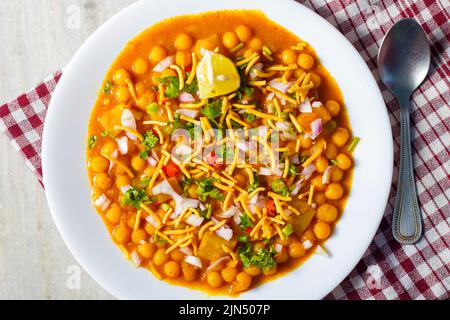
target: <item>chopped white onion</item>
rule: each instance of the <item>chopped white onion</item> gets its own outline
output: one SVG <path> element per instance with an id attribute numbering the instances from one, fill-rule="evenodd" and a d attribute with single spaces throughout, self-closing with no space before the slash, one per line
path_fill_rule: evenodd
<path id="1" fill-rule="evenodd" d="M 242 213 L 239 211 L 237 211 L 233 218 L 233 220 L 237 226 L 238 225 L 241 223 L 241 217 Z"/>
<path id="2" fill-rule="evenodd" d="M 230 218 L 234 216 L 238 210 L 238 208 L 234 206 L 231 206 L 229 209 L 222 213 L 217 215 L 217 217 L 226 219 Z"/>
<path id="3" fill-rule="evenodd" d="M 311 104 L 313 108 L 320 108 L 322 105 L 323 104 L 319 101 L 315 101 Z"/>
<path id="4" fill-rule="evenodd" d="M 308 180 L 316 170 L 316 166 L 313 164 L 311 164 L 304 168 L 301 174 L 303 176 L 305 180 Z"/>
<path id="5" fill-rule="evenodd" d="M 295 133 L 287 131 L 282 131 L 282 137 L 284 140 L 288 140 L 292 141 L 297 140 L 297 138 L 295 134 Z"/>
<path id="6" fill-rule="evenodd" d="M 103 211 L 106 211 L 109 207 L 111 203 L 111 201 L 103 194 L 94 201 L 94 204 L 95 206 Z"/>
<path id="7" fill-rule="evenodd" d="M 302 179 L 301 179 L 294 184 L 294 188 L 292 189 L 291 194 L 292 196 L 296 196 L 299 192 L 300 190 L 303 186 L 303 184 L 304 180 Z"/>
<path id="8" fill-rule="evenodd" d="M 223 256 L 225 257 L 222 257 L 213 262 L 206 270 L 207 271 L 209 271 L 215 269 L 215 268 L 223 263 L 227 262 L 232 259 L 228 256 Z"/>
<path id="9" fill-rule="evenodd" d="M 222 228 L 218 230 L 217 229 L 216 233 L 218 236 L 226 240 L 226 241 L 230 241 L 232 239 L 233 235 L 233 230 L 229 228 L 228 229 L 224 228 Z"/>
<path id="10" fill-rule="evenodd" d="M 121 116 L 121 122 L 122 126 L 135 130 L 136 130 L 136 121 L 132 112 L 128 109 L 124 109 Z M 126 134 L 131 140 L 136 141 L 137 139 L 138 138 L 134 135 L 128 132 L 126 132 Z"/>
<path id="11" fill-rule="evenodd" d="M 158 163 L 156 159 L 151 156 L 149 157 L 148 158 L 148 162 L 150 166 L 155 167 L 156 167 Z"/>
<path id="12" fill-rule="evenodd" d="M 285 83 L 276 79 L 274 79 L 267 84 L 283 93 L 286 93 L 289 88 L 295 83 L 293 82 L 289 82 Z"/>
<path id="13" fill-rule="evenodd" d="M 169 56 L 167 57 L 161 61 L 154 67 L 153 71 L 156 72 L 162 72 L 168 68 L 170 67 L 170 65 L 174 64 L 174 58 L 173 56 Z"/>
<path id="14" fill-rule="evenodd" d="M 261 167 L 259 171 L 259 175 L 265 176 L 269 176 L 273 175 L 272 169 L 270 168 L 265 167 Z"/>
<path id="15" fill-rule="evenodd" d="M 167 180 L 165 180 L 159 184 L 152 189 L 152 195 L 165 194 L 171 196 L 175 203 L 175 208 L 174 212 L 171 217 L 172 219 L 177 217 L 187 208 L 197 208 L 200 201 L 192 199 L 183 197 L 178 194 L 174 190 Z"/>
<path id="16" fill-rule="evenodd" d="M 158 162 L 160 159 L 158 155 L 154 149 L 152 149 L 151 152 L 152 157 L 154 157 Z"/>
<path id="17" fill-rule="evenodd" d="M 185 262 L 197 268 L 201 269 L 202 267 L 202 263 L 200 259 L 200 258 L 190 255 L 185 257 Z"/>
<path id="18" fill-rule="evenodd" d="M 287 216 L 290 216 L 294 213 L 292 211 L 288 209 L 284 209 L 286 217 Z"/>
<path id="19" fill-rule="evenodd" d="M 293 155 L 295 156 L 291 156 L 289 159 L 290 163 L 293 164 L 300 164 L 300 161 L 298 155 Z"/>
<path id="20" fill-rule="evenodd" d="M 135 251 L 133 251 L 130 255 L 130 257 L 135 266 L 138 267 L 140 266 L 142 261 L 137 252 Z"/>
<path id="21" fill-rule="evenodd" d="M 279 244 L 276 244 L 274 248 L 277 253 L 281 253 L 283 248 L 283 245 Z"/>
<path id="22" fill-rule="evenodd" d="M 192 148 L 184 144 L 178 144 L 173 150 L 173 155 L 175 155 L 180 161 L 183 160 L 191 155 L 193 151 Z"/>
<path id="23" fill-rule="evenodd" d="M 248 203 L 253 205 L 257 204 L 258 200 L 259 193 L 260 192 L 256 193 L 251 199 L 250 198 Z"/>
<path id="24" fill-rule="evenodd" d="M 266 101 L 270 101 L 274 99 L 275 95 L 273 92 L 271 92 L 267 95 L 266 100 Z"/>
<path id="25" fill-rule="evenodd" d="M 179 97 L 179 101 L 185 103 L 194 102 L 195 100 L 195 99 L 192 94 L 191 94 L 187 92 L 183 91 L 184 92 L 181 92 Z"/>
<path id="26" fill-rule="evenodd" d="M 125 185 L 127 186 L 122 186 L 120 189 L 122 193 L 126 193 L 130 188 L 131 190 L 131 186 L 129 185 Z"/>
<path id="27" fill-rule="evenodd" d="M 183 109 L 179 109 L 175 112 L 181 115 L 183 115 L 194 119 L 198 117 L 200 113 L 200 111 L 199 110 Z"/>
<path id="28" fill-rule="evenodd" d="M 117 139 L 117 141 L 118 147 L 120 154 L 125 155 L 127 154 L 129 149 L 128 138 L 127 136 L 123 136 Z"/>
<path id="29" fill-rule="evenodd" d="M 145 219 L 145 220 L 152 225 L 157 228 L 159 227 L 159 226 L 156 220 L 150 215 Z"/>
<path id="30" fill-rule="evenodd" d="M 322 184 L 329 184 L 331 175 L 332 168 L 333 168 L 332 166 L 328 166 L 325 170 L 322 177 Z"/>
<path id="31" fill-rule="evenodd" d="M 299 109 L 301 113 L 312 113 L 312 107 L 309 98 L 306 98 L 304 102 L 300 104 Z"/>
<path id="32" fill-rule="evenodd" d="M 199 202 L 199 208 L 202 210 L 206 210 L 206 209 L 205 205 L 201 202 Z"/>
<path id="33" fill-rule="evenodd" d="M 322 125 L 322 121 L 321 119 L 317 119 L 312 122 L 311 123 L 311 139 L 314 140 L 322 133 L 323 126 Z"/>
<path id="34" fill-rule="evenodd" d="M 291 127 L 290 123 L 289 123 L 285 121 L 281 122 L 276 122 L 276 128 L 281 131 L 288 131 Z"/>
<path id="35" fill-rule="evenodd" d="M 194 214 L 192 214 L 184 221 L 188 224 L 195 227 L 198 227 L 203 223 L 204 219 L 203 217 L 200 217 Z"/>
<path id="36" fill-rule="evenodd" d="M 180 248 L 179 251 L 188 256 L 193 254 L 193 253 L 192 249 L 188 247 L 183 247 L 185 248 Z"/>
<path id="37" fill-rule="evenodd" d="M 313 247 L 313 243 L 309 240 L 305 240 L 303 243 L 304 250 L 305 249 L 307 250 Z"/>

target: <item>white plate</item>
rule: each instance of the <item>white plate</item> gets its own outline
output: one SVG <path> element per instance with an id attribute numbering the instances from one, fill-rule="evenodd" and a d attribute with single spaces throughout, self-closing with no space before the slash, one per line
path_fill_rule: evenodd
<path id="1" fill-rule="evenodd" d="M 354 133 L 362 139 L 354 154 L 356 161 L 352 191 L 344 214 L 333 235 L 326 245 L 332 256 L 328 258 L 315 255 L 297 270 L 240 296 L 246 299 L 321 299 L 337 286 L 350 272 L 361 258 L 368 247 L 378 227 L 383 214 L 390 190 L 393 160 L 393 149 L 391 129 L 385 105 L 373 76 L 361 57 L 346 39 L 325 20 L 305 7 L 289 0 L 264 1 L 258 0 L 170 0 L 158 1 L 142 0 L 125 9 L 106 23 L 87 40 L 66 68 L 53 96 L 45 123 L 42 158 L 47 199 L 55 222 L 65 242 L 78 261 L 99 284 L 118 298 L 127 299 L 196 299 L 209 298 L 206 294 L 158 281 L 146 270 L 136 268 L 123 258 L 121 251 L 113 244 L 103 223 L 91 205 L 88 180 L 85 165 L 85 151 L 88 121 L 97 92 L 110 65 L 128 41 L 158 21 L 174 16 L 223 9 L 260 9 L 270 18 L 308 42 L 315 48 L 322 63 L 336 79 L 344 95 Z"/>

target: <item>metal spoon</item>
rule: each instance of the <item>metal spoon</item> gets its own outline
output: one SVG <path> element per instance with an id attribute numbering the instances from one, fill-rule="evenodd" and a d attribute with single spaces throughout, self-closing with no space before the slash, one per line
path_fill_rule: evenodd
<path id="1" fill-rule="evenodd" d="M 378 55 L 378 68 L 380 76 L 385 85 L 393 92 L 400 104 L 401 137 L 400 144 L 400 165 L 398 185 L 393 217 L 392 231 L 395 239 L 402 244 L 411 244 L 416 242 L 420 239 L 422 232 L 422 225 L 415 184 L 411 151 L 409 110 L 411 94 L 417 89 L 427 76 L 430 65 L 430 47 L 427 37 L 419 24 L 414 19 L 405 19 L 398 22 L 389 30 L 384 39 Z"/>

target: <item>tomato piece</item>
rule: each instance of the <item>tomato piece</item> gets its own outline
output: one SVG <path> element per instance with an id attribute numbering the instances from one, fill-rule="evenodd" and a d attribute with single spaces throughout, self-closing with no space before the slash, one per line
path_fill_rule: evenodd
<path id="1" fill-rule="evenodd" d="M 276 214 L 276 207 L 274 201 L 275 200 L 270 199 L 267 204 L 268 215 L 269 214 L 271 216 L 275 216 Z"/>
<path id="2" fill-rule="evenodd" d="M 181 171 L 179 167 L 175 164 L 173 163 L 171 163 L 169 164 L 163 168 L 165 172 L 168 177 L 176 177 L 180 175 Z"/>
<path id="3" fill-rule="evenodd" d="M 249 234 L 254 230 L 252 229 L 254 228 L 250 227 L 246 229 L 246 233 Z"/>

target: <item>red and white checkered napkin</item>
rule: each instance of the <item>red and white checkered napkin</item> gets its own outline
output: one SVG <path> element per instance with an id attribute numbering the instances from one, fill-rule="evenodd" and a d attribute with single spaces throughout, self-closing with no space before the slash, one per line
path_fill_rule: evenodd
<path id="1" fill-rule="evenodd" d="M 410 17 L 419 21 L 430 39 L 432 51 L 432 69 L 427 80 L 414 95 L 411 114 L 413 150 L 417 186 L 424 224 L 424 237 L 415 245 L 401 246 L 393 239 L 390 226 L 395 196 L 395 188 L 398 171 L 399 129 L 399 108 L 394 98 L 379 81 L 389 111 L 395 139 L 395 176 L 387 209 L 375 238 L 362 259 L 351 273 L 327 298 L 332 299 L 450 299 L 450 181 L 449 177 L 450 167 L 450 107 L 450 58 L 450 15 L 447 1 L 425 0 L 414 1 L 342 0 L 328 1 L 310 0 L 301 2 L 325 18 L 340 30 L 359 51 L 377 79 L 376 64 L 376 55 L 383 36 L 398 19 Z M 58 72 L 45 80 L 35 88 L 12 101 L 0 107 L 0 130 L 8 136 L 14 148 L 21 153 L 28 165 L 42 183 L 42 174 L 40 157 L 42 132 L 46 111 L 51 95 L 62 73 Z"/>

